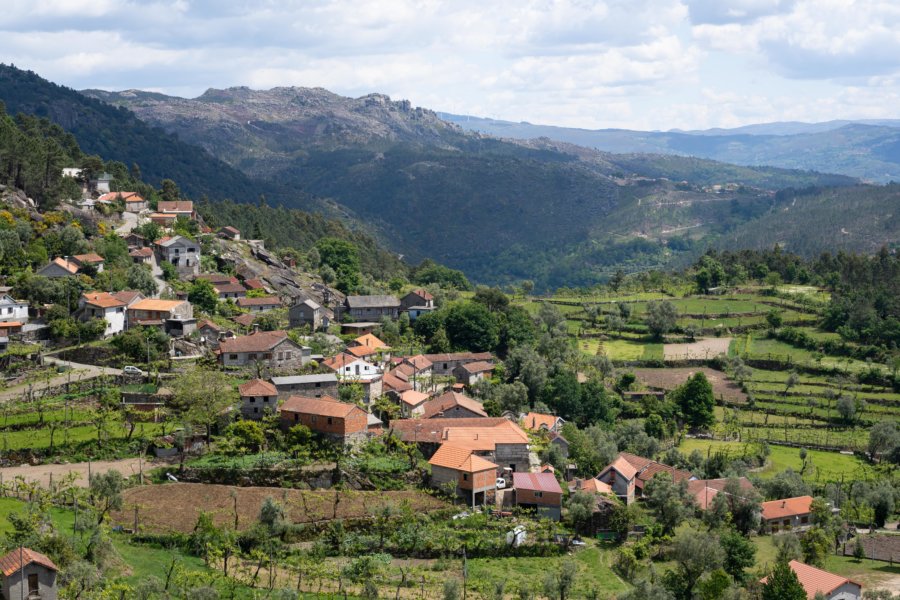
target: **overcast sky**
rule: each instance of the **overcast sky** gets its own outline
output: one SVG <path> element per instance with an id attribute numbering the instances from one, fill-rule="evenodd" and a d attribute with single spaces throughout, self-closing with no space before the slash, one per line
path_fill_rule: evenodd
<path id="1" fill-rule="evenodd" d="M 76 89 L 149 89 L 191 98 L 211 87 L 245 86 L 264 88 L 289 85 L 319 87 L 355 97 L 376 91 L 439 111 L 588 128 L 621 127 L 647 129 L 727 127 L 777 120 L 821 121 L 844 118 L 900 118 L 900 0 L 560 0 L 336 1 L 164 0 L 3 0 L 0 15 L 0 59 Z"/>

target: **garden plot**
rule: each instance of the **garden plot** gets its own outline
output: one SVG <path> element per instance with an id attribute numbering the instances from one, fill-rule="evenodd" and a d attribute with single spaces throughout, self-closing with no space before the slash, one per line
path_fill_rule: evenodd
<path id="1" fill-rule="evenodd" d="M 708 338 L 689 343 L 665 344 L 663 349 L 665 360 L 706 360 L 711 359 L 721 354 L 727 354 L 731 341 L 731 337 L 723 337 L 719 338 Z"/>
<path id="2" fill-rule="evenodd" d="M 446 508 L 447 504 L 423 492 L 413 491 L 377 491 L 327 490 L 305 491 L 279 488 L 251 487 L 187 483 L 176 483 L 132 488 L 125 491 L 123 509 L 113 514 L 112 523 L 130 527 L 134 523 L 136 507 L 140 531 L 158 533 L 189 533 L 193 531 L 201 511 L 209 512 L 217 526 L 233 526 L 236 520 L 238 530 L 248 529 L 257 521 L 262 503 L 269 497 L 283 504 L 289 520 L 295 523 L 317 523 L 338 519 L 362 519 L 370 517 L 377 510 L 387 505 L 398 507 L 407 502 L 413 511 L 425 512 Z"/>
<path id="3" fill-rule="evenodd" d="M 634 370 L 637 379 L 651 387 L 666 390 L 672 390 L 685 382 L 689 377 L 698 372 L 703 372 L 712 386 L 715 398 L 722 398 L 729 403 L 746 403 L 746 396 L 737 384 L 729 380 L 723 372 L 706 367 L 686 368 L 643 368 Z"/>

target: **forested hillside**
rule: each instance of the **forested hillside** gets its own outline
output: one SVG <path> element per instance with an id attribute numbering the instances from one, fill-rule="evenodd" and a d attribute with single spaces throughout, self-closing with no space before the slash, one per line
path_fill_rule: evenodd
<path id="1" fill-rule="evenodd" d="M 203 193 L 214 199 L 232 198 L 241 201 L 254 201 L 261 193 L 273 200 L 289 201 L 299 209 L 317 204 L 300 192 L 269 183 L 256 181 L 206 152 L 140 120 L 132 112 L 86 97 L 71 89 L 51 83 L 32 72 L 0 64 L 0 101 L 5 102 L 9 114 L 25 113 L 47 118 L 75 136 L 84 152 L 131 165 L 137 163 L 145 180 L 157 186 L 165 178 L 174 179 L 189 197 L 200 197 Z"/>

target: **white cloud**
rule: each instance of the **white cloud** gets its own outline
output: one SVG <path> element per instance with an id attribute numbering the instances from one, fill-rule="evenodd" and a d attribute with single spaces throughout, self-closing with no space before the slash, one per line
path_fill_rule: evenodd
<path id="1" fill-rule="evenodd" d="M 323 87 L 351 96 L 381 91 L 434 109 L 509 119 L 587 127 L 686 128 L 738 125 L 760 120 L 890 116 L 900 87 L 900 7 L 886 0 L 460 0 L 267 0 L 255 3 L 237 0 L 7 0 L 0 15 L 0 57 L 70 87 L 140 88 L 193 96 L 209 87 L 302 85 Z"/>

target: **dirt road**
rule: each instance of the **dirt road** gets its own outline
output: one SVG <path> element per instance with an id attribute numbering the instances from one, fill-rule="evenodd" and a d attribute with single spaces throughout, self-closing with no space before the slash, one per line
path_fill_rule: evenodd
<path id="1" fill-rule="evenodd" d="M 44 487 L 49 487 L 51 476 L 54 482 L 59 482 L 71 472 L 77 473 L 79 477 L 74 484 L 80 487 L 88 487 L 88 462 L 83 463 L 59 464 L 50 464 L 35 466 L 26 465 L 15 467 L 0 468 L 0 472 L 4 482 L 9 482 L 18 476 L 23 476 L 27 482 L 37 482 Z M 104 473 L 111 470 L 118 470 L 125 477 L 138 474 L 140 469 L 141 459 L 137 458 L 131 458 L 115 461 L 99 461 L 90 463 L 90 473 Z M 162 463 L 151 463 L 143 459 L 143 468 L 145 475 L 150 468 Z"/>

